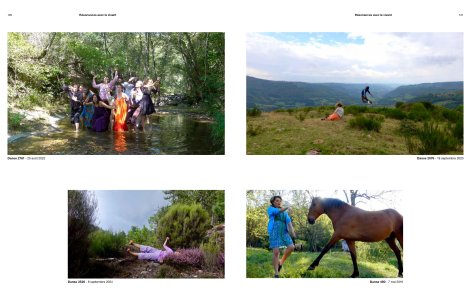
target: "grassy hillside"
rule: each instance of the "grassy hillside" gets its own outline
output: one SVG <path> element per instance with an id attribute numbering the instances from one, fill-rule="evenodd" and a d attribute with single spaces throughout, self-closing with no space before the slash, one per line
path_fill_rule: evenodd
<path id="1" fill-rule="evenodd" d="M 401 108 L 378 108 L 374 109 L 363 107 L 345 107 L 346 114 L 341 121 L 321 121 L 322 117 L 333 111 L 333 107 L 324 107 L 296 109 L 282 111 L 264 112 L 257 116 L 247 116 L 247 154 L 396 154 L 463 154 L 463 122 L 462 111 L 456 110 L 451 110 L 427 104 L 428 109 L 421 103 L 415 103 L 411 105 L 405 105 Z"/>
<path id="2" fill-rule="evenodd" d="M 321 261 L 319 266 L 313 271 L 305 271 L 318 255 L 320 253 L 298 252 L 294 252 L 285 263 L 279 277 L 290 278 L 347 278 L 353 273 L 353 266 L 349 252 L 330 252 L 325 255 Z M 264 249 L 254 248 L 246 248 L 246 278 L 272 278 L 274 273 L 272 265 L 272 252 Z M 397 262 L 391 250 L 391 254 L 384 262 L 371 261 L 361 258 L 357 260 L 361 278 L 396 278 L 398 273 Z"/>
<path id="3" fill-rule="evenodd" d="M 251 108 L 256 106 L 265 111 L 275 110 L 281 108 L 291 108 L 307 106 L 316 106 L 331 105 L 341 101 L 346 104 L 359 104 L 361 97 L 361 92 L 365 85 L 361 84 L 325 83 L 316 83 L 294 82 L 265 80 L 247 76 L 247 107 Z M 380 97 L 391 91 L 396 86 L 383 84 L 374 84 L 370 86 L 372 91 L 375 91 L 375 96 Z"/>
<path id="4" fill-rule="evenodd" d="M 324 83 L 312 83 L 280 81 L 265 80 L 247 76 L 247 108 L 257 107 L 264 111 L 272 111 L 278 109 L 333 105 L 339 101 L 346 105 L 361 105 L 361 92 L 366 84 Z M 454 108 L 463 104 L 463 82 L 440 82 L 436 83 L 427 83 L 411 85 L 369 84 L 373 97 L 374 106 L 394 106 L 397 101 L 412 102 L 428 101 L 438 105 L 442 105 L 449 108 Z"/>
<path id="5" fill-rule="evenodd" d="M 462 80 L 459 82 L 447 82 L 429 83 L 425 83 L 413 85 L 407 85 L 401 86 L 386 94 L 383 98 L 390 98 L 401 99 L 406 100 L 425 95 L 434 94 L 441 94 L 450 92 L 463 91 L 464 84 Z"/>

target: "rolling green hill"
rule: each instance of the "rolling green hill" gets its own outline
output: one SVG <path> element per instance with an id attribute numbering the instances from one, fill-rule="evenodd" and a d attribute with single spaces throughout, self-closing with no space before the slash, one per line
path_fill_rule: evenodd
<path id="1" fill-rule="evenodd" d="M 333 105 L 339 101 L 346 105 L 362 105 L 360 99 L 361 92 L 366 84 L 322 83 L 312 83 L 280 81 L 265 80 L 247 76 L 247 108 L 258 107 L 265 111 L 270 111 L 278 109 L 295 108 L 300 107 Z M 407 102 L 416 102 L 427 101 L 450 108 L 454 108 L 463 104 L 463 82 L 441 82 L 437 83 L 428 83 L 413 85 L 369 84 L 371 90 L 374 96 L 373 100 L 375 106 L 394 106 L 396 102 L 400 101 Z"/>

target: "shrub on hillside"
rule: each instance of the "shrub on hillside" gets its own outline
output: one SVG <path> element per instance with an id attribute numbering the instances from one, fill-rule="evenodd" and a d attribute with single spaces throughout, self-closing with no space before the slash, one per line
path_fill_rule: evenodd
<path id="1" fill-rule="evenodd" d="M 262 127 L 258 125 L 254 125 L 250 124 L 247 127 L 247 134 L 250 136 L 256 136 L 262 133 Z"/>
<path id="2" fill-rule="evenodd" d="M 208 242 L 204 243 L 201 244 L 200 249 L 202 251 L 204 258 L 204 265 L 206 269 L 211 270 L 219 270 L 224 267 L 224 264 L 221 264 L 220 257 L 221 252 L 221 248 L 218 244 L 216 236 L 211 236 L 213 237 L 210 237 Z"/>
<path id="3" fill-rule="evenodd" d="M 379 132 L 381 128 L 384 118 L 381 118 L 373 116 L 367 116 L 359 115 L 349 121 L 349 123 L 350 127 L 355 128 L 362 130 L 372 131 Z"/>
<path id="4" fill-rule="evenodd" d="M 395 104 L 395 108 L 401 108 L 404 104 L 405 103 L 401 101 L 397 101 Z"/>
<path id="5" fill-rule="evenodd" d="M 414 103 L 410 105 L 408 115 L 408 119 L 416 121 L 425 121 L 430 119 L 431 118 L 431 114 L 430 113 L 426 108 L 423 103 L 417 102 L 419 103 Z"/>
<path id="6" fill-rule="evenodd" d="M 445 154 L 456 149 L 460 143 L 448 130 L 440 128 L 438 124 L 430 122 L 425 122 L 422 128 L 417 130 L 417 133 L 415 134 L 415 138 L 411 137 L 406 137 L 406 145 L 408 149 L 409 153 L 413 154 L 428 155 L 434 155 Z"/>
<path id="7" fill-rule="evenodd" d="M 463 113 L 456 110 L 453 110 L 445 108 L 441 111 L 441 115 L 442 115 L 444 119 L 453 123 L 457 123 L 461 118 L 461 121 L 463 117 Z"/>
<path id="8" fill-rule="evenodd" d="M 367 106 L 347 106 L 343 109 L 345 110 L 345 114 L 350 114 L 355 116 L 361 114 L 365 113 L 369 111 Z"/>
<path id="9" fill-rule="evenodd" d="M 398 120 L 402 120 L 406 118 L 407 116 L 407 114 L 403 111 L 401 109 L 395 108 L 390 108 L 385 110 L 381 113 L 383 113 L 385 117 Z"/>
<path id="10" fill-rule="evenodd" d="M 247 116 L 256 117 L 260 116 L 262 113 L 262 111 L 257 107 L 253 107 L 255 108 L 248 109 L 247 112 Z"/>
<path id="11" fill-rule="evenodd" d="M 407 119 L 401 121 L 399 127 L 398 132 L 402 135 L 406 137 L 409 137 L 414 135 L 417 134 L 418 128 L 415 122 Z"/>
<path id="12" fill-rule="evenodd" d="M 457 122 L 453 125 L 451 125 L 451 129 L 450 130 L 455 138 L 462 143 L 464 138 L 464 130 L 463 117 L 457 120 Z"/>

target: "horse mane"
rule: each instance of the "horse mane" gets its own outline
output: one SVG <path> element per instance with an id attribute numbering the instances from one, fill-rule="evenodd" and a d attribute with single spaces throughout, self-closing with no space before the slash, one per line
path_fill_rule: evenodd
<path id="1" fill-rule="evenodd" d="M 326 212 L 333 208 L 337 208 L 335 209 L 347 207 L 351 205 L 348 204 L 338 199 L 332 198 L 327 198 L 322 201 L 322 203 L 323 207 Z"/>

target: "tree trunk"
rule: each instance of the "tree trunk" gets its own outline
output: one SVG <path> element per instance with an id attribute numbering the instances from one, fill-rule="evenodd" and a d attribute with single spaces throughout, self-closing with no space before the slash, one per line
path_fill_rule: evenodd
<path id="1" fill-rule="evenodd" d="M 36 57 L 35 58 L 35 59 L 40 60 L 46 56 L 49 50 L 53 43 L 57 33 L 55 32 L 53 32 L 49 42 L 46 46 L 42 51 L 40 55 Z"/>

